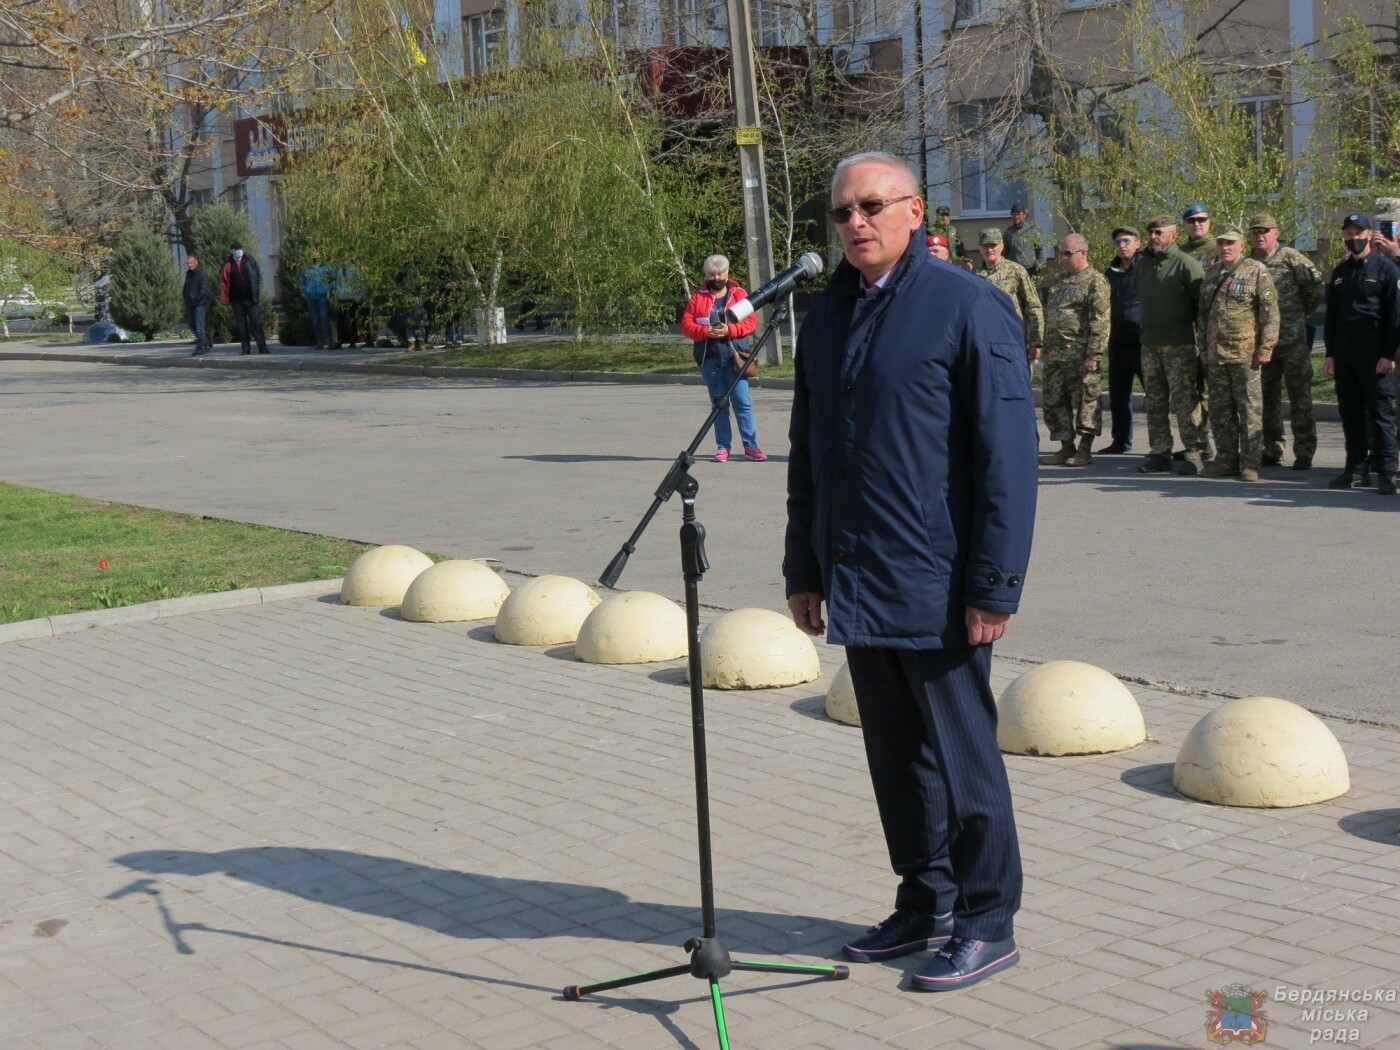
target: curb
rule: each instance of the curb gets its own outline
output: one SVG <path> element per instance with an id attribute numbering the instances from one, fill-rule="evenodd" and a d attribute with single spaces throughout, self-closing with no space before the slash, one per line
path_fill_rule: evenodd
<path id="1" fill-rule="evenodd" d="M 55 361 L 159 367 L 322 372 L 326 373 L 388 375 L 421 378 L 474 380 L 487 379 L 521 382 L 563 382 L 704 386 L 704 377 L 694 374 L 563 371 L 493 367 L 456 367 L 305 359 L 285 357 L 261 360 L 259 355 L 244 360 L 242 356 L 217 358 L 165 357 L 145 355 L 88 354 L 28 351 L 0 351 L 0 360 Z M 795 390 L 795 379 L 788 377 L 760 377 L 750 380 L 750 386 L 762 389 Z M 1336 422 L 1341 418 L 1335 402 L 1315 401 L 1313 407 L 1314 420 Z M 1133 412 L 1145 412 L 1144 394 L 1134 393 L 1132 397 Z M 1099 400 L 1104 410 L 1108 410 L 1108 394 L 1104 392 Z M 1035 405 L 1041 405 L 1041 392 L 1037 389 L 1033 391 Z M 1290 404 L 1284 400 L 1281 411 L 1287 416 Z"/>
<path id="2" fill-rule="evenodd" d="M 250 606 L 303 597 L 319 597 L 333 592 L 338 594 L 344 578 L 236 590 L 153 601 L 115 608 L 64 614 L 0 625 L 0 643 L 55 637 L 97 627 L 149 621 L 192 613 Z"/>

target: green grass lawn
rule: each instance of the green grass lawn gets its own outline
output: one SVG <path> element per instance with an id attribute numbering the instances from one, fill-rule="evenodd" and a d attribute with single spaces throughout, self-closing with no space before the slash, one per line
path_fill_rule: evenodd
<path id="1" fill-rule="evenodd" d="M 691 343 L 678 337 L 673 341 L 659 340 L 596 338 L 576 342 L 572 340 L 523 340 L 501 346 L 476 346 L 403 355 L 405 362 L 446 367 L 490 367 L 574 371 L 591 371 L 678 374 L 696 373 Z M 760 375 L 791 376 L 794 368 L 790 357 L 782 365 L 760 367 Z"/>
<path id="2" fill-rule="evenodd" d="M 567 339 L 525 340 L 494 347 L 474 346 L 403 355 L 404 362 L 449 367 L 491 367 L 567 371 L 586 371 L 685 374 L 695 372 L 690 343 L 679 339 L 673 343 L 662 340 L 586 338 L 582 343 Z M 1332 402 L 1336 401 L 1333 381 L 1322 376 L 1320 356 L 1314 355 L 1313 398 L 1317 401 Z M 791 354 L 785 354 L 784 363 L 776 366 L 760 366 L 760 375 L 792 377 L 794 370 Z M 1108 391 L 1108 366 L 1104 363 L 1103 390 Z M 1134 390 L 1142 391 L 1140 384 L 1134 383 Z"/>
<path id="3" fill-rule="evenodd" d="M 0 482 L 0 623 L 211 592 L 339 577 L 367 546 L 359 543 L 261 526 L 166 512 L 10 485 Z"/>

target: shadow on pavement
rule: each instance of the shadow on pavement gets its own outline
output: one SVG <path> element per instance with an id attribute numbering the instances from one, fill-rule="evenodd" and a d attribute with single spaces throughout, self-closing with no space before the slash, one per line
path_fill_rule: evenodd
<path id="1" fill-rule="evenodd" d="M 1339 829 L 1349 834 L 1373 842 L 1400 845 L 1400 808 L 1390 808 L 1350 814 L 1338 820 Z"/>
<path id="2" fill-rule="evenodd" d="M 1374 489 L 1335 491 L 1326 487 L 1333 473 L 1318 469 L 1307 472 L 1286 471 L 1289 476 L 1265 473 L 1258 483 L 1245 483 L 1229 478 L 1216 479 L 1162 474 L 1139 475 L 1135 466 L 1113 464 L 1113 466 L 1080 468 L 1046 468 L 1038 475 L 1041 487 L 1092 483 L 1102 492 L 1137 492 L 1170 498 L 1233 497 L 1257 507 L 1286 509 L 1296 507 L 1340 507 L 1368 511 L 1400 511 L 1400 498 L 1380 497 Z"/>
<path id="3" fill-rule="evenodd" d="M 1121 774 L 1120 779 L 1124 784 L 1147 793 L 1169 798 L 1183 798 L 1172 786 L 1174 763 L 1155 763 L 1126 770 Z"/>
<path id="4" fill-rule="evenodd" d="M 115 857 L 115 863 L 149 875 L 212 876 L 235 879 L 297 898 L 407 923 L 457 938 L 514 939 L 570 936 L 676 946 L 701 929 L 700 908 L 695 906 L 633 901 L 619 891 L 580 884 L 504 877 L 434 868 L 406 860 L 333 849 L 274 846 L 207 852 L 172 849 L 146 850 Z M 794 916 L 720 908 L 716 911 L 717 928 L 729 947 L 746 953 L 828 955 L 863 928 L 812 916 Z M 154 880 L 140 880 L 111 895 L 111 900 L 134 892 L 155 893 Z"/>

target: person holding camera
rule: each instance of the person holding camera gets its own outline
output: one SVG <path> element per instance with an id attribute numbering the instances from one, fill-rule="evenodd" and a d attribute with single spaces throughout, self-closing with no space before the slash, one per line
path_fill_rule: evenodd
<path id="1" fill-rule="evenodd" d="M 712 254 L 702 264 L 706 283 L 693 294 L 681 318 L 680 325 L 683 334 L 694 343 L 694 358 L 701 371 L 712 400 L 724 397 L 734 377 L 735 368 L 748 374 L 748 338 L 757 326 L 757 314 L 752 314 L 738 322 L 727 322 L 725 311 L 748 296 L 745 290 L 729 277 L 729 261 L 723 254 Z M 730 406 L 738 424 L 746 458 L 759 463 L 768 458 L 759 448 L 747 379 L 741 377 L 730 396 Z M 729 459 L 732 439 L 730 412 L 726 408 L 715 419 L 716 452 L 712 461 L 722 464 Z"/>

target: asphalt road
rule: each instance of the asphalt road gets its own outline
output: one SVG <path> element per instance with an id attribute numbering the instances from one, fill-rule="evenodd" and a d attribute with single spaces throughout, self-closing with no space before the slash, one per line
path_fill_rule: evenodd
<path id="1" fill-rule="evenodd" d="M 701 387 L 675 385 L 513 384 L 306 373 L 194 370 L 0 360 L 0 477 L 13 483 L 377 542 L 399 542 L 458 557 L 496 557 L 515 569 L 595 580 L 645 511 L 669 464 L 690 440 L 708 410 Z M 1400 725 L 1400 703 L 1391 669 L 1394 607 L 1388 580 L 1388 536 L 1400 504 L 1370 492 L 1333 493 L 1324 484 L 1341 467 L 1340 426 L 1322 422 L 1318 467 L 1307 474 L 1274 468 L 1262 483 L 1137 475 L 1137 456 L 1102 458 L 1087 470 L 1042 467 L 1038 529 L 1024 605 L 999 653 L 1032 661 L 1076 657 L 1144 681 L 1225 695 L 1277 695 L 1329 714 Z M 780 575 L 788 392 L 755 390 L 760 442 L 772 455 L 768 464 L 700 462 L 698 516 L 707 528 L 711 568 L 700 589 L 707 604 L 785 608 Z M 680 596 L 677 498 L 658 512 L 619 584 Z"/>

